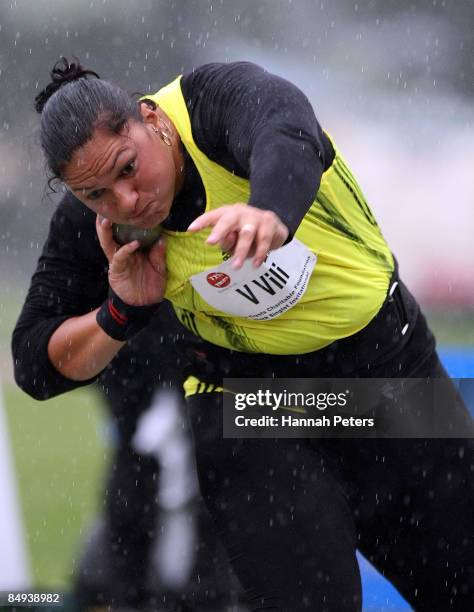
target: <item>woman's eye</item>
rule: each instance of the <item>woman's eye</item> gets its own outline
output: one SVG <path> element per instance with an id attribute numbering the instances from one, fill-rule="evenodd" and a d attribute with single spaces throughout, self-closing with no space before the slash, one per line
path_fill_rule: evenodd
<path id="1" fill-rule="evenodd" d="M 90 200 L 95 200 L 99 199 L 102 195 L 104 190 L 103 189 L 99 189 L 99 190 L 90 191 L 87 197 Z"/>
<path id="2" fill-rule="evenodd" d="M 122 173 L 122 175 L 128 175 L 132 174 L 135 170 L 135 166 L 136 164 L 135 160 L 134 160 L 130 162 L 123 168 Z"/>

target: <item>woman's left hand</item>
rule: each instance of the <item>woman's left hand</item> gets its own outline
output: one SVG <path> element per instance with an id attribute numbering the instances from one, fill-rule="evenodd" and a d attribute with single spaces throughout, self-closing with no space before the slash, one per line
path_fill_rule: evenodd
<path id="1" fill-rule="evenodd" d="M 269 251 L 276 249 L 283 245 L 289 234 L 289 230 L 274 212 L 267 210 L 263 210 L 244 204 L 236 203 L 236 204 L 224 206 L 201 215 L 190 224 L 188 231 L 196 232 L 211 226 L 213 229 L 206 242 L 211 245 L 219 244 L 223 251 L 233 251 L 232 266 L 236 269 L 241 268 L 246 258 L 253 256 L 253 267 L 259 267 L 264 261 Z"/>

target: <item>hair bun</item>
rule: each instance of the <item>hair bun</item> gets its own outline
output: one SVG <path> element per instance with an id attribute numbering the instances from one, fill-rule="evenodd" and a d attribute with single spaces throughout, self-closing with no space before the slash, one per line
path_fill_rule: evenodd
<path id="1" fill-rule="evenodd" d="M 35 108 L 38 113 L 41 113 L 48 99 L 59 89 L 66 84 L 82 78 L 86 78 L 90 75 L 100 78 L 96 72 L 90 70 L 84 69 L 77 58 L 73 58 L 77 61 L 70 63 L 65 57 L 61 57 L 55 64 L 50 74 L 51 78 L 51 82 L 35 97 Z"/>

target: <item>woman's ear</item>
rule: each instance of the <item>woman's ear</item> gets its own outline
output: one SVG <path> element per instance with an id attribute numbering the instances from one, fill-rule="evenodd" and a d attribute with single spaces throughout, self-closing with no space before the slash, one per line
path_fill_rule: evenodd
<path id="1" fill-rule="evenodd" d="M 140 113 L 144 122 L 145 123 L 149 123 L 156 124 L 158 119 L 157 106 L 152 100 L 145 99 L 140 101 L 139 102 L 139 107 Z"/>

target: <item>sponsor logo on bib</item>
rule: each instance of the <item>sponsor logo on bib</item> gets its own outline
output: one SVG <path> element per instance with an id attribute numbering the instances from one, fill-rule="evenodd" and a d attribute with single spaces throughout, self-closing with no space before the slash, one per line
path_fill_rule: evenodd
<path id="1" fill-rule="evenodd" d="M 206 278 L 208 283 L 214 287 L 219 288 L 223 288 L 229 285 L 231 281 L 231 277 L 222 272 L 212 272 L 208 274 Z"/>

